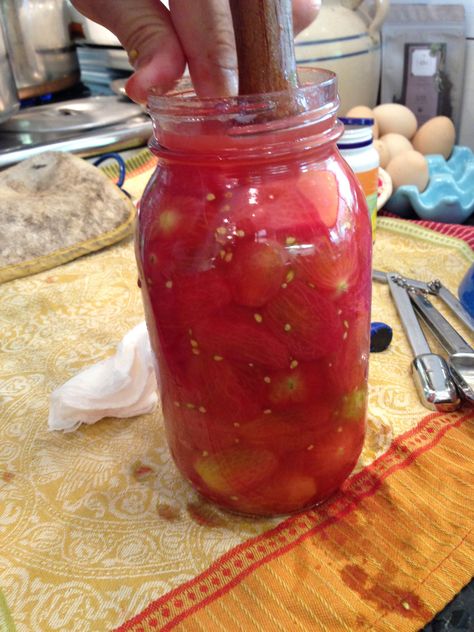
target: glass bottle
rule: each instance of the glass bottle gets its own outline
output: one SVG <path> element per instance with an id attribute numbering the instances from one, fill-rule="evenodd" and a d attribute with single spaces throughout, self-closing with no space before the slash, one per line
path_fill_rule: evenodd
<path id="1" fill-rule="evenodd" d="M 199 99 L 187 88 L 169 96 L 150 96 L 149 107 L 154 126 L 152 150 L 160 159 L 141 201 L 136 236 L 136 252 L 147 323 L 157 364 L 165 427 L 171 454 L 181 473 L 202 495 L 228 510 L 255 515 L 277 515 L 295 512 L 319 503 L 334 493 L 355 467 L 365 435 L 371 287 L 371 227 L 364 195 L 335 144 L 343 129 L 336 117 L 338 103 L 336 77 L 328 71 L 304 68 L 300 75 L 300 87 L 288 92 L 219 99 Z"/>

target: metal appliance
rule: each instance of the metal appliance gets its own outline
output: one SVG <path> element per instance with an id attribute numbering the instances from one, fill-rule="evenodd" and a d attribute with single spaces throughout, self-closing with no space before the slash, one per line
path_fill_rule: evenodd
<path id="1" fill-rule="evenodd" d="M 20 100 L 65 89 L 77 83 L 80 78 L 79 64 L 74 45 L 69 31 L 70 17 L 67 5 L 65 0 L 0 0 L 4 18 L 6 35 L 16 86 Z"/>
<path id="2" fill-rule="evenodd" d="M 93 156 L 106 152 L 122 150 L 146 145 L 152 133 L 151 120 L 141 107 L 127 99 L 116 95 L 108 95 L 92 96 L 88 95 L 80 98 L 68 99 L 22 109 L 17 115 L 0 125 L 0 169 L 45 151 L 67 151 L 83 157 Z"/>
<path id="3" fill-rule="evenodd" d="M 13 69 L 20 93 L 21 109 L 17 115 L 14 110 L 0 120 L 0 169 L 42 152 L 50 150 L 71 152 L 83 157 L 90 157 L 112 151 L 120 151 L 146 145 L 152 133 L 151 120 L 141 106 L 131 102 L 124 94 L 123 85 L 133 71 L 126 52 L 112 34 L 107 32 L 107 38 L 101 42 L 81 38 L 80 17 L 67 0 L 0 0 L 0 7 L 5 13 L 10 55 L 15 63 Z M 90 21 L 85 21 L 96 29 L 102 29 Z"/>
<path id="4" fill-rule="evenodd" d="M 19 107 L 19 103 L 8 52 L 7 50 L 5 34 L 3 28 L 3 22 L 1 9 L 0 5 L 0 123 L 6 120 L 18 111 Z"/>

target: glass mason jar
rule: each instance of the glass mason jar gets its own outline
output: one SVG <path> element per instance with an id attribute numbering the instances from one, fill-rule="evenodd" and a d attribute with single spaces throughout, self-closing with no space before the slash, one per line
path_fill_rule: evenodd
<path id="1" fill-rule="evenodd" d="M 168 96 L 151 96 L 148 103 L 155 130 L 151 148 L 160 160 L 141 200 L 136 239 L 136 254 L 148 328 L 157 364 L 165 425 L 170 451 L 180 471 L 201 494 L 228 510 L 255 515 L 281 515 L 317 505 L 336 491 L 352 471 L 361 451 L 365 435 L 371 287 L 371 226 L 365 199 L 356 179 L 335 146 L 343 128 L 335 116 L 338 105 L 336 77 L 328 71 L 307 68 L 300 73 L 300 87 L 288 92 L 221 99 L 199 99 L 187 90 Z"/>

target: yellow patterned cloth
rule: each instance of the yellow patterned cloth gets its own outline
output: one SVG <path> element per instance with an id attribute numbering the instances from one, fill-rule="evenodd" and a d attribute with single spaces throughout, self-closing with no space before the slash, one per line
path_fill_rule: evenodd
<path id="1" fill-rule="evenodd" d="M 131 239 L 47 271 L 0 285 L 0 591 L 0 630 L 24 632 L 101 632 L 122 626 L 123 630 L 189 629 L 241 630 L 238 616 L 222 627 L 204 602 L 188 608 L 186 616 L 178 613 L 184 598 L 173 595 L 223 559 L 250 541 L 255 543 L 282 523 L 282 519 L 255 520 L 229 515 L 203 502 L 178 474 L 166 449 L 161 412 L 126 420 L 107 419 L 69 434 L 47 432 L 49 393 L 81 369 L 110 355 L 125 333 L 144 318 Z M 419 402 L 409 372 L 410 352 L 385 285 L 375 283 L 372 319 L 392 323 L 395 337 L 388 351 L 371 356 L 370 377 L 369 434 L 358 470 L 388 450 L 391 440 L 413 430 L 428 413 Z M 474 257 L 466 243 L 398 220 L 382 219 L 378 225 L 374 266 L 384 270 L 396 270 L 423 280 L 438 276 L 454 291 Z M 365 629 L 416 630 L 456 593 L 467 578 L 462 573 L 457 583 L 420 617 L 407 620 L 405 627 L 369 627 L 369 599 L 362 600 L 359 625 L 317 628 L 317 619 L 288 620 L 286 629 Z M 142 189 L 150 174 L 147 170 L 125 183 L 132 195 Z M 258 629 L 278 630 L 278 619 L 258 612 Z M 133 620 L 152 603 L 166 597 L 170 601 L 158 611 L 146 610 L 148 619 Z M 238 585 L 250 600 L 248 584 L 254 576 L 251 565 Z M 466 416 L 466 411 L 447 416 L 447 423 L 456 428 Z M 337 600 L 338 585 L 335 579 L 328 598 Z M 198 610 L 210 617 L 207 623 L 198 623 Z M 210 579 L 201 589 L 205 594 L 212 588 Z M 165 623 L 173 613 L 177 611 L 175 622 Z M 468 340 L 470 335 L 456 323 Z M 254 553 L 247 551 L 247 563 Z"/>

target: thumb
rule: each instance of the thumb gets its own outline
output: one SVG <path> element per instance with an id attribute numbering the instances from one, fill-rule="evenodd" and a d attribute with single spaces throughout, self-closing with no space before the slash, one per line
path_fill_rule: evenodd
<path id="1" fill-rule="evenodd" d="M 109 29 L 116 35 L 128 53 L 130 61 L 136 71 L 128 81 L 126 87 L 128 95 L 134 100 L 141 103 L 146 103 L 147 91 L 154 86 L 158 92 L 164 93 L 171 89 L 184 72 L 186 62 L 185 57 L 171 20 L 169 12 L 161 3 L 154 0 L 136 0 L 132 3 L 128 0 L 72 0 L 75 7 L 87 17 Z"/>
<path id="2" fill-rule="evenodd" d="M 293 26 L 295 35 L 307 27 L 316 19 L 321 7 L 321 0 L 292 0 Z"/>

